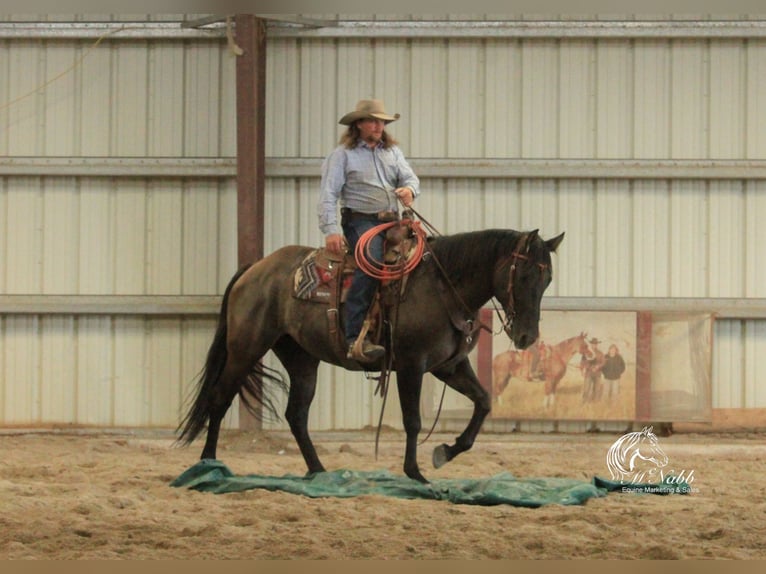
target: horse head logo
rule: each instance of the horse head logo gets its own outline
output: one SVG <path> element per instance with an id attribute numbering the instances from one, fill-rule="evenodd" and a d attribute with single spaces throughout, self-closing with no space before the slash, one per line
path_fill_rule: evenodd
<path id="1" fill-rule="evenodd" d="M 640 431 L 628 433 L 619 438 L 610 448 L 607 454 L 607 465 L 613 479 L 625 483 L 638 483 L 655 481 L 661 469 L 667 465 L 668 457 L 659 446 L 657 437 L 653 432 L 653 427 L 645 427 Z"/>

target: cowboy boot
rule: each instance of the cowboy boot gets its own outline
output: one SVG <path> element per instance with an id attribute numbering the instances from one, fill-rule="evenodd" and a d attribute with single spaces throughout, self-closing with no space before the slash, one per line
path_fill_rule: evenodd
<path id="1" fill-rule="evenodd" d="M 368 363 L 373 362 L 381 358 L 385 353 L 385 349 L 383 346 L 371 343 L 370 341 L 365 338 L 360 340 L 359 339 L 354 343 L 350 344 L 348 349 L 347 358 L 355 360 L 361 363 Z"/>

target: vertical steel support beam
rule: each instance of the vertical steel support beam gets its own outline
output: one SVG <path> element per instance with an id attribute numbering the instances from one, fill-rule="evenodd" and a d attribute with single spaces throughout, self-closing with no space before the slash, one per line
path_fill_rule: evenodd
<path id="1" fill-rule="evenodd" d="M 263 257 L 264 233 L 264 199 L 265 131 L 266 29 L 264 20 L 248 14 L 238 14 L 235 19 L 236 44 L 244 52 L 237 57 L 236 74 L 237 141 L 238 245 L 238 261 L 240 265 L 251 263 Z"/>
<path id="2" fill-rule="evenodd" d="M 237 56 L 236 73 L 237 153 L 237 216 L 238 262 L 240 266 L 254 262 L 263 257 L 264 244 L 265 146 L 266 42 L 266 26 L 263 20 L 249 14 L 238 14 L 235 18 L 235 40 L 242 53 Z M 247 411 L 244 404 L 240 403 L 239 414 L 239 428 L 245 430 L 255 430 L 261 427 L 258 420 Z"/>

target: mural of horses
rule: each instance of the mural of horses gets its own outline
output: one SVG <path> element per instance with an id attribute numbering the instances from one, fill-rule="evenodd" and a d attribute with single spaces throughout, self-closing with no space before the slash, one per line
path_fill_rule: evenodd
<path id="1" fill-rule="evenodd" d="M 558 384 L 566 374 L 569 362 L 575 354 L 579 354 L 583 356 L 590 356 L 591 350 L 587 340 L 587 333 L 581 332 L 580 334 L 562 341 L 551 347 L 547 357 L 541 358 L 544 381 L 544 394 L 543 405 L 545 409 L 553 408 L 555 401 L 555 395 Z"/>
<path id="2" fill-rule="evenodd" d="M 502 393 L 512 378 L 516 378 L 529 381 L 541 378 L 539 357 L 545 354 L 547 345 L 539 338 L 535 344 L 526 349 L 520 350 L 511 349 L 497 354 L 492 358 L 493 396 L 500 398 Z"/>
<path id="3" fill-rule="evenodd" d="M 653 427 L 649 426 L 638 431 L 625 434 L 612 445 L 608 451 L 606 463 L 613 480 L 630 483 L 637 483 L 656 482 L 659 471 L 668 464 L 668 457 L 659 446 L 657 437 L 653 432 Z"/>
<path id="4" fill-rule="evenodd" d="M 600 401 L 603 393 L 602 368 L 605 363 L 606 357 L 604 353 L 596 346 L 601 342 L 594 338 L 589 343 L 591 352 L 590 356 L 583 355 L 580 366 L 580 369 L 583 375 L 583 382 L 582 403 L 590 403 Z"/>
<path id="5" fill-rule="evenodd" d="M 467 357 L 478 341 L 475 332 L 468 334 L 465 327 L 477 324 L 480 309 L 495 296 L 506 314 L 505 331 L 519 350 L 529 347 L 539 337 L 540 301 L 552 278 L 551 256 L 563 239 L 563 234 L 544 241 L 536 230 L 528 232 L 493 229 L 429 238 L 422 262 L 410 273 L 397 315 L 398 319 L 391 336 L 392 369 L 396 376 L 405 433 L 404 473 L 409 477 L 426 483 L 417 461 L 418 434 L 421 430 L 420 399 L 423 376 L 427 371 L 473 401 L 474 407 L 471 419 L 452 445 L 441 444 L 433 451 L 432 462 L 438 468 L 472 446 L 491 407 L 490 393 L 481 385 Z M 260 360 L 271 349 L 287 371 L 289 387 L 285 416 L 310 473 L 325 471 L 308 432 L 309 409 L 316 390 L 318 364 L 322 361 L 353 370 L 371 370 L 349 359 L 338 348 L 328 329 L 328 306 L 293 297 L 294 273 L 313 248 L 304 246 L 286 246 L 236 273 L 225 290 L 218 324 L 191 407 L 179 427 L 179 441 L 189 445 L 207 426 L 207 436 L 200 458 L 215 459 L 221 422 L 236 395 L 258 415 L 258 405 L 277 416 L 268 392 L 274 385 L 288 387 L 281 372 L 265 367 Z"/>
<path id="6" fill-rule="evenodd" d="M 501 394 L 513 377 L 528 381 L 536 379 L 544 381 L 544 408 L 550 408 L 554 405 L 556 388 L 566 373 L 569 362 L 575 354 L 579 353 L 583 356 L 590 356 L 591 351 L 587 341 L 587 334 L 582 332 L 578 335 L 564 340 L 552 346 L 540 344 L 537 349 L 510 350 L 495 356 L 492 362 L 493 384 L 493 396 L 497 398 L 498 404 L 503 403 Z"/>
<path id="7" fill-rule="evenodd" d="M 492 360 L 492 388 L 493 396 L 500 400 L 503 391 L 507 386 L 510 381 L 514 377 L 529 381 L 533 380 L 532 365 L 535 353 L 530 347 L 521 351 L 512 349 L 495 355 Z"/>

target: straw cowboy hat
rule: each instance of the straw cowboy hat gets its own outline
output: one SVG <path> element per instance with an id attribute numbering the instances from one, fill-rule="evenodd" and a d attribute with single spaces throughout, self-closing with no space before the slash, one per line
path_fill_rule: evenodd
<path id="1" fill-rule="evenodd" d="M 383 120 L 386 124 L 398 120 L 401 114 L 390 115 L 386 113 L 384 104 L 382 100 L 374 99 L 362 100 L 357 102 L 356 109 L 352 112 L 345 114 L 338 122 L 344 125 L 351 125 L 356 121 L 362 119 L 371 118 Z"/>

